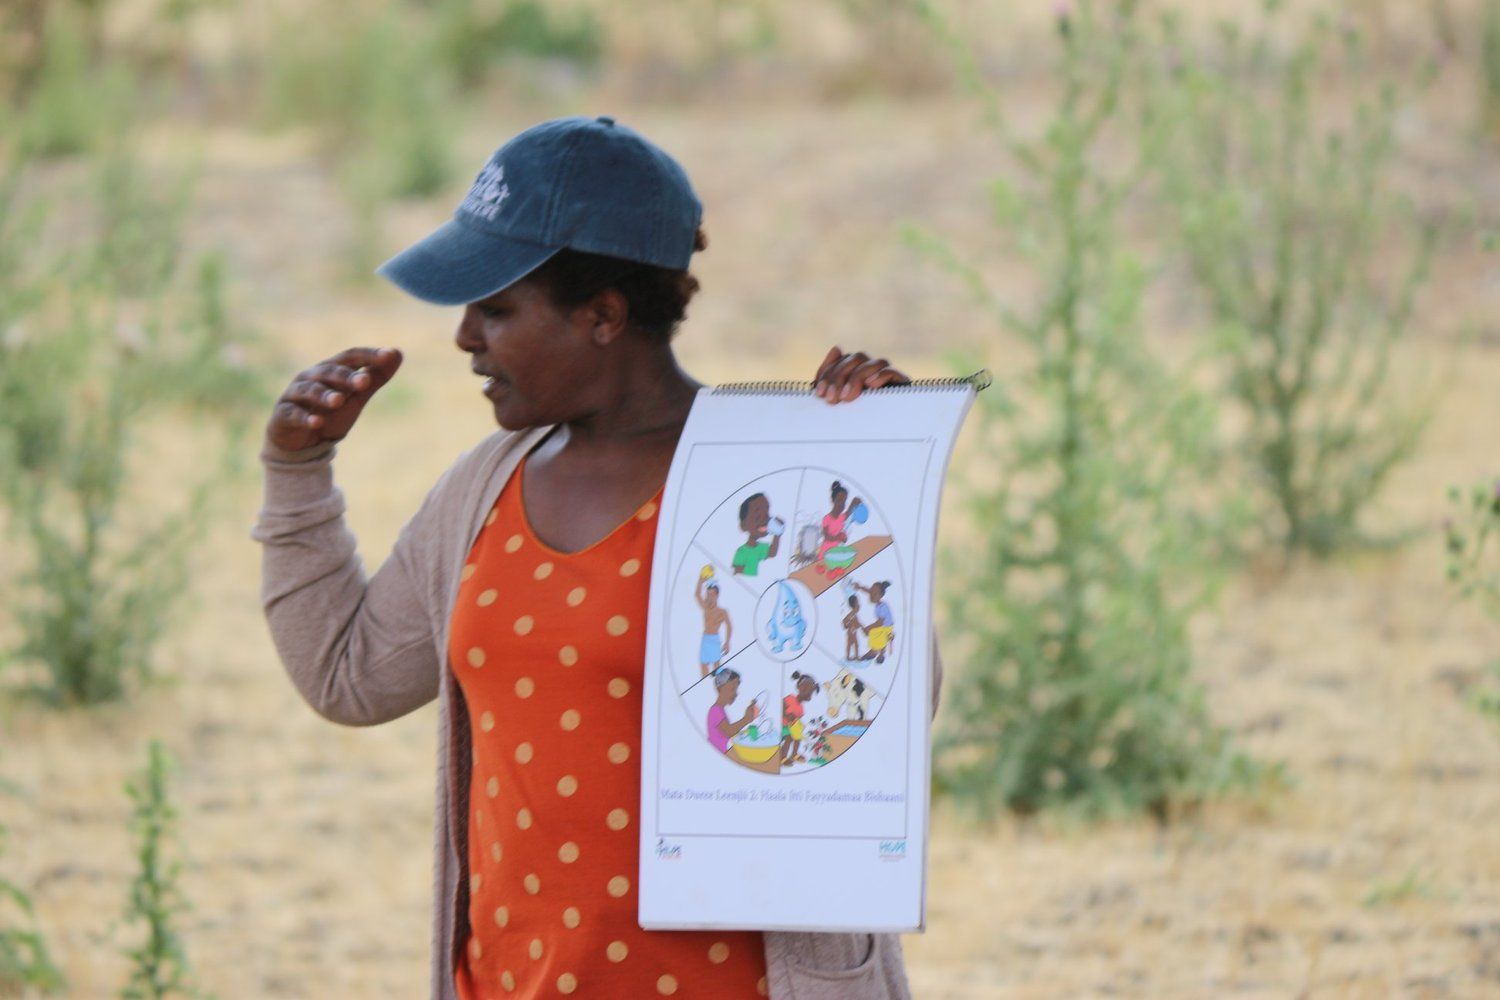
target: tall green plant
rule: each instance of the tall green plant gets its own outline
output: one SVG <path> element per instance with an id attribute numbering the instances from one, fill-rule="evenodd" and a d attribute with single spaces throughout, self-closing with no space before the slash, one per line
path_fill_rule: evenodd
<path id="1" fill-rule="evenodd" d="M 538 0 L 437 0 L 433 7 L 435 52 L 456 74 L 464 90 L 471 90 L 480 85 L 489 69 L 504 59 L 516 55 L 567 60 L 582 66 L 596 65 L 603 53 L 605 35 L 592 10 L 585 8 L 561 11 Z"/>
<path id="2" fill-rule="evenodd" d="M 14 80 L 0 76 L 0 92 L 9 91 L 8 137 L 31 155 L 47 157 L 96 152 L 124 130 L 137 90 L 137 80 L 125 61 L 103 52 L 98 40 L 98 15 L 89 4 L 70 0 L 57 0 L 24 13 L 38 36 L 27 59 L 12 69 Z M 6 26 L 22 27 L 23 15 L 15 11 L 5 17 Z"/>
<path id="3" fill-rule="evenodd" d="M 126 789 L 134 804 L 132 827 L 138 839 L 137 851 L 138 871 L 131 884 L 126 919 L 144 925 L 143 942 L 127 951 L 133 967 L 127 983 L 118 996 L 123 1000 L 164 1000 L 170 996 L 201 998 L 205 996 L 189 983 L 190 968 L 182 938 L 174 925 L 176 914 L 190 910 L 176 881 L 183 865 L 165 860 L 165 850 L 177 814 L 169 799 L 167 780 L 174 763 L 159 739 L 150 741 L 148 766 L 132 781 L 127 782 Z"/>
<path id="4" fill-rule="evenodd" d="M 35 929 L 33 907 L 30 896 L 19 886 L 0 875 L 0 995 L 11 995 L 27 987 L 49 993 L 62 989 L 67 985 L 66 978 L 53 962 L 41 933 Z M 21 790 L 7 781 L 0 781 L 0 793 L 23 797 Z M 0 856 L 4 853 L 7 830 L 0 824 Z M 14 913 L 18 909 L 22 915 L 26 926 L 16 926 Z"/>
<path id="5" fill-rule="evenodd" d="M 1481 132 L 1490 139 L 1500 138 L 1500 0 L 1483 0 L 1482 17 L 1480 28 L 1480 43 L 1478 80 L 1479 84 L 1480 126 Z"/>
<path id="6" fill-rule="evenodd" d="M 1476 484 L 1466 490 L 1452 485 L 1447 493 L 1453 513 L 1444 519 L 1443 530 L 1448 578 L 1460 599 L 1477 601 L 1491 617 L 1500 623 L 1500 478 L 1492 484 Z M 1469 698 L 1475 707 L 1500 722 L 1500 657 L 1485 666 L 1489 676 L 1487 684 L 1476 690 Z"/>
<path id="7" fill-rule="evenodd" d="M 262 112 L 269 124 L 281 126 L 296 124 L 311 126 L 322 153 L 335 169 L 353 211 L 353 230 L 347 251 L 351 277 L 368 281 L 378 248 L 382 208 L 394 199 L 427 196 L 442 190 L 455 176 L 454 117 L 459 98 L 454 66 L 442 56 L 442 22 L 436 14 L 411 10 L 393 0 L 372 4 L 343 1 L 331 8 L 299 9 L 278 19 L 267 62 Z"/>
<path id="8" fill-rule="evenodd" d="M 1393 544 L 1419 529 L 1379 539 L 1363 531 L 1357 521 L 1393 469 L 1412 454 L 1433 412 L 1435 381 L 1411 403 L 1400 400 L 1392 351 L 1414 330 L 1414 297 L 1427 279 L 1438 229 L 1420 220 L 1393 182 L 1401 151 L 1394 126 L 1406 95 L 1364 55 L 1357 32 L 1318 18 L 1306 29 L 1283 25 L 1281 0 L 1270 0 L 1252 32 L 1227 22 L 1202 44 L 1174 18 L 1164 19 L 1162 68 L 1152 105 L 1163 127 L 1158 159 L 1165 219 L 1175 226 L 1189 274 L 1202 296 L 1227 375 L 1227 391 L 1245 417 L 1244 450 L 1267 510 L 1267 533 L 1285 549 L 1324 555 L 1349 546 Z"/>
<path id="9" fill-rule="evenodd" d="M 1008 339 L 988 351 L 1026 359 L 1012 398 L 992 390 L 977 399 L 974 448 L 985 468 L 959 478 L 968 502 L 964 545 L 949 552 L 949 606 L 961 659 L 935 745 L 936 789 L 983 812 L 1002 805 L 1023 814 L 1052 807 L 1093 817 L 1144 810 L 1165 816 L 1172 807 L 1248 779 L 1258 770 L 1212 721 L 1194 679 L 1186 626 L 1192 611 L 1211 602 L 1222 580 L 1223 543 L 1243 521 L 1244 509 L 1197 501 L 1218 464 L 1212 402 L 1153 358 L 1141 339 L 1140 303 L 1153 271 L 1122 239 L 1118 216 L 1142 169 L 1114 170 L 1110 140 L 1138 138 L 1133 86 L 1139 39 L 1134 4 L 1111 4 L 1108 18 L 1087 2 L 1057 19 L 1058 94 L 1037 137 L 1013 135 L 997 92 L 983 79 L 968 48 L 930 5 L 923 8 L 951 47 L 1013 167 L 991 186 L 989 207 L 998 233 L 1011 242 L 1038 288 L 1031 306 L 1016 306 L 992 290 L 993 279 L 934 235 L 913 232 L 912 239 L 962 278 L 990 308 Z M 982 355 L 964 362 L 1014 368 Z"/>
<path id="10" fill-rule="evenodd" d="M 0 662 L 42 671 L 21 689 L 55 705 L 110 701 L 126 695 L 131 678 L 149 679 L 151 654 L 187 593 L 187 558 L 204 530 L 212 499 L 242 463 L 236 443 L 244 437 L 261 394 L 245 356 L 248 334 L 227 321 L 224 263 L 212 256 L 183 260 L 175 213 L 127 150 L 119 149 L 103 167 L 91 197 L 79 200 L 95 208 L 91 241 L 76 241 L 54 261 L 33 249 L 41 218 L 32 212 L 29 226 L 0 226 L 0 508 L 8 543 L 0 584 L 21 638 Z M 178 447 L 201 447 L 201 461 L 175 481 L 166 481 L 150 442 L 174 422 L 183 428 Z"/>

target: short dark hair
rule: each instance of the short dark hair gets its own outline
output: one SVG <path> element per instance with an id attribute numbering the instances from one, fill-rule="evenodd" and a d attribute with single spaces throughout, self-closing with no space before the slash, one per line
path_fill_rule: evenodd
<path id="1" fill-rule="evenodd" d="M 563 248 L 526 277 L 545 290 L 558 308 L 565 309 L 580 306 L 605 289 L 613 288 L 624 296 L 628 304 L 630 325 L 648 336 L 665 342 L 670 339 L 685 316 L 688 303 L 700 288 L 698 280 L 686 269 L 677 270 L 606 255 L 589 253 Z M 707 234 L 699 227 L 695 239 L 694 250 L 707 249 Z"/>
<path id="2" fill-rule="evenodd" d="M 745 498 L 742 502 L 739 508 L 739 521 L 742 522 L 746 518 L 751 503 L 757 498 L 766 498 L 763 493 L 757 492 Z"/>

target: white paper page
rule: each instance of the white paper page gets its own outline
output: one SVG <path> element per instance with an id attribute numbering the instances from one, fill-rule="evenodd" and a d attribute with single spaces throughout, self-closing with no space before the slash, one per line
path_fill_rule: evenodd
<path id="1" fill-rule="evenodd" d="M 853 402 L 831 405 L 808 393 L 749 393 L 702 390 L 694 404 L 667 478 L 654 553 L 646 649 L 642 752 L 640 925 L 649 928 L 912 931 L 923 927 L 928 804 L 932 578 L 938 504 L 949 454 L 975 389 L 964 386 L 869 391 Z"/>

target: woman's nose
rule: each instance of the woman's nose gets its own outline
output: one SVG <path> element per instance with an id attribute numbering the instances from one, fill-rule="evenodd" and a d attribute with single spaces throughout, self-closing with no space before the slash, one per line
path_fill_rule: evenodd
<path id="1" fill-rule="evenodd" d="M 477 311 L 471 306 L 466 306 L 454 334 L 454 342 L 458 349 L 466 353 L 475 353 L 483 349 L 484 343 L 483 338 L 480 333 Z"/>

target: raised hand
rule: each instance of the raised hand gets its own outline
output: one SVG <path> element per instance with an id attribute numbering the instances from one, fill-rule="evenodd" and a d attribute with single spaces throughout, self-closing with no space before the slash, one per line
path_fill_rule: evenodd
<path id="1" fill-rule="evenodd" d="M 864 353 L 844 354 L 838 346 L 833 346 L 821 363 L 814 379 L 814 390 L 817 395 L 832 404 L 852 400 L 858 397 L 864 389 L 891 384 L 909 383 L 911 378 L 890 366 L 884 357 L 872 360 Z"/>
<path id="2" fill-rule="evenodd" d="M 328 441 L 338 441 L 347 435 L 369 399 L 395 375 L 403 360 L 399 349 L 358 347 L 347 349 L 298 373 L 275 404 L 266 426 L 266 441 L 286 451 L 297 451 Z"/>

